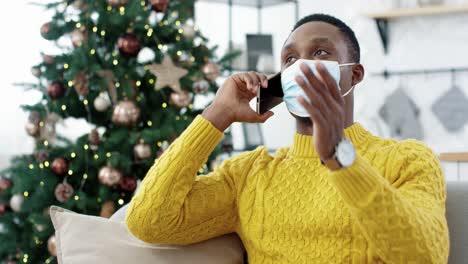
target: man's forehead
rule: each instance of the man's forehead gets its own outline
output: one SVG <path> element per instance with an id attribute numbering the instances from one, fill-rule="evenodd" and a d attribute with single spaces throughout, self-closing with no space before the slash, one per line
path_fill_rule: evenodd
<path id="1" fill-rule="evenodd" d="M 322 22 L 309 22 L 299 27 L 290 34 L 288 38 L 284 44 L 283 49 L 293 47 L 299 43 L 310 43 L 327 44 L 335 46 L 341 40 L 341 36 L 339 30 L 334 26 L 330 24 Z"/>

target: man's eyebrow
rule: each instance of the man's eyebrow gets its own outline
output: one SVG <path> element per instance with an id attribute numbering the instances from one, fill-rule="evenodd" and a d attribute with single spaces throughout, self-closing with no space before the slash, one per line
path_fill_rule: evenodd
<path id="1" fill-rule="evenodd" d="M 318 43 L 323 44 L 333 44 L 333 42 L 328 38 L 314 38 L 316 39 L 312 39 L 310 42 Z"/>
<path id="2" fill-rule="evenodd" d="M 284 46 L 283 45 L 282 51 L 286 51 L 292 49 L 294 49 L 295 45 L 296 44 L 292 42 L 288 44 Z"/>
<path id="3" fill-rule="evenodd" d="M 324 37 L 320 38 L 315 38 L 309 41 L 312 43 L 323 44 L 332 44 L 330 45 L 334 46 L 332 41 L 328 38 Z M 283 45 L 282 51 L 285 51 L 296 48 L 295 47 L 295 43 L 293 42 L 292 42 L 288 44 L 284 46 Z"/>

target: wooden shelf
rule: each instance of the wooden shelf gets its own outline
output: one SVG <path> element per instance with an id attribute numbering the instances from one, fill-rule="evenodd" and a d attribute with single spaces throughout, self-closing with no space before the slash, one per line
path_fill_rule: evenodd
<path id="1" fill-rule="evenodd" d="M 449 14 L 459 13 L 463 13 L 468 12 L 468 4 L 461 5 L 446 5 L 430 6 L 413 8 L 401 9 L 396 9 L 382 12 L 368 13 L 364 15 L 368 17 L 375 19 L 392 19 L 405 17 L 424 16 L 429 16 Z"/>
<path id="2" fill-rule="evenodd" d="M 468 13 L 468 4 L 462 4 L 458 5 L 441 5 L 421 7 L 414 8 L 400 9 L 396 9 L 387 11 L 379 12 L 368 13 L 364 14 L 365 16 L 375 20 L 379 33 L 385 53 L 389 52 L 388 51 L 389 39 L 389 20 L 393 20 L 399 18 L 411 17 L 422 16 L 426 16 L 445 15 L 459 13 Z"/>
<path id="3" fill-rule="evenodd" d="M 439 157 L 441 161 L 458 162 L 468 162 L 468 152 L 455 152 L 453 153 L 441 153 Z"/>

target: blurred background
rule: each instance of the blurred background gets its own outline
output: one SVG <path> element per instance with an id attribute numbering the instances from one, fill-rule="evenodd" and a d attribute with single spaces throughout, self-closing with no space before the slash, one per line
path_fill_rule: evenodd
<path id="1" fill-rule="evenodd" d="M 244 52 L 232 63 L 235 69 L 251 69 L 255 67 L 258 71 L 271 72 L 278 71 L 280 62 L 279 56 L 282 45 L 297 19 L 308 14 L 319 12 L 334 15 L 348 23 L 356 33 L 362 49 L 362 62 L 366 69 L 366 78 L 356 89 L 355 119 L 378 136 L 400 138 L 415 137 L 425 142 L 438 153 L 468 151 L 468 102 L 467 98 L 468 88 L 468 60 L 466 25 L 468 21 L 468 2 L 460 0 L 398 0 L 376 1 L 352 0 L 345 3 L 337 0 L 323 1 L 279 1 L 206 0 L 195 2 L 195 22 L 202 33 L 210 39 L 210 45 L 219 45 L 217 53 L 222 54 L 229 50 L 229 38 L 233 39 L 230 48 Z M 40 93 L 13 86 L 13 83 L 27 82 L 35 79 L 30 72 L 30 67 L 41 60 L 40 52 L 51 54 L 60 52 L 55 46 L 41 37 L 38 27 L 50 19 L 51 14 L 25 0 L 18 0 L 9 3 L 0 17 L 4 39 L 1 43 L 0 80 L 3 93 L 0 97 L 1 114 L 0 119 L 2 126 L 0 141 L 0 168 L 6 167 L 10 158 L 16 154 L 31 152 L 34 146 L 33 141 L 24 131 L 24 125 L 27 115 L 18 106 L 22 104 L 31 104 L 40 98 Z M 233 127 L 233 148 L 241 150 L 248 144 L 264 144 L 271 150 L 291 144 L 295 126 L 283 103 L 275 109 L 276 115 L 267 123 L 261 126 L 261 135 L 255 127 L 245 128 L 238 124 Z M 57 131 L 71 138 L 75 138 L 90 129 L 84 120 L 68 119 L 58 125 Z M 448 163 L 445 167 L 452 175 L 465 166 Z M 250 142 L 245 140 L 245 135 L 250 135 Z M 216 82 L 222 83 L 223 75 Z"/>

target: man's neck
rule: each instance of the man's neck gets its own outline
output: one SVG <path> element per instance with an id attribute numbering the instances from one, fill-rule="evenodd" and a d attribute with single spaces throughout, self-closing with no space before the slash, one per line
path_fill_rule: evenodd
<path id="1" fill-rule="evenodd" d="M 313 134 L 313 123 L 311 122 L 304 122 L 304 121 L 297 118 L 296 119 L 296 132 L 299 134 L 312 136 Z M 348 111 L 345 117 L 344 125 L 344 129 L 354 124 L 354 120 L 353 111 Z"/>

